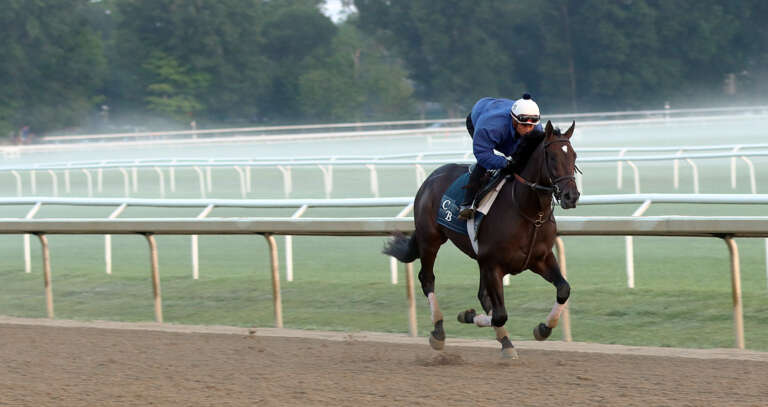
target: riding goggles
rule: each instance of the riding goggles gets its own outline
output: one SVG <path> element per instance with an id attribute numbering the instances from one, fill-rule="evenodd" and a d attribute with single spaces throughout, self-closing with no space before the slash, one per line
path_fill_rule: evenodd
<path id="1" fill-rule="evenodd" d="M 533 124 L 537 124 L 540 120 L 540 116 L 536 115 L 519 115 L 512 114 L 512 117 L 517 121 L 521 123 Z"/>

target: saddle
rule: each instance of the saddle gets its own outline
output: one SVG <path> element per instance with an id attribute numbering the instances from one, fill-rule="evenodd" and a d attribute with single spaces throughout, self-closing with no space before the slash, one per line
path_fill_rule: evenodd
<path id="1" fill-rule="evenodd" d="M 506 172 L 498 170 L 492 170 L 483 180 L 483 185 L 476 197 L 477 209 L 474 216 L 468 220 L 463 220 L 458 217 L 459 209 L 459 204 L 464 196 L 463 186 L 466 185 L 470 173 L 467 172 L 463 174 L 454 181 L 442 197 L 436 216 L 437 223 L 453 231 L 469 236 L 474 250 L 478 251 L 476 236 L 482 221 L 496 197 L 503 181 L 507 178 L 508 174 Z"/>
<path id="2" fill-rule="evenodd" d="M 493 170 L 489 170 L 483 178 L 481 186 L 475 198 L 474 202 L 474 206 L 477 207 L 480 202 L 484 199 L 486 195 L 496 188 L 496 187 L 502 180 L 506 178 L 509 174 L 501 169 L 495 169 Z M 471 172 L 475 164 L 469 167 L 469 172 Z"/>

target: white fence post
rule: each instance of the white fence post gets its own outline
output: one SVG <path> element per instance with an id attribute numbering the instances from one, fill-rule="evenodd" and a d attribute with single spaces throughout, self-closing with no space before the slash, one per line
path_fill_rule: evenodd
<path id="1" fill-rule="evenodd" d="M 621 191 L 623 184 L 623 161 L 618 159 L 617 164 L 617 189 Z M 625 154 L 627 150 L 628 149 L 621 149 L 618 154 L 617 157 L 622 158 Z"/>
<path id="2" fill-rule="evenodd" d="M 249 192 L 248 193 L 252 192 L 252 177 L 251 175 L 252 169 L 250 165 L 246 165 L 245 167 L 246 175 L 246 192 Z M 249 164 L 253 162 L 253 160 L 248 160 Z"/>
<path id="3" fill-rule="evenodd" d="M 199 264 L 198 239 L 198 235 L 191 235 L 191 249 L 193 272 L 193 279 L 195 280 L 199 279 Z M 215 204 L 209 204 L 197 217 L 197 219 L 201 219 L 207 217 L 214 208 Z"/>
<path id="4" fill-rule="evenodd" d="M 743 309 L 741 283 L 740 272 L 740 262 L 738 248 L 732 237 L 726 237 L 724 239 L 729 250 L 730 256 L 732 287 L 733 307 L 734 327 L 736 338 L 736 347 L 739 349 L 745 349 L 743 318 Z"/>
<path id="5" fill-rule="evenodd" d="M 30 234 L 24 234 L 23 239 L 24 254 L 25 266 L 25 273 L 31 273 L 31 262 L 30 239 Z M 43 203 L 39 202 L 34 205 L 34 206 L 27 214 L 24 219 L 32 219 L 35 215 L 40 209 Z"/>
<path id="6" fill-rule="evenodd" d="M 48 170 L 48 172 L 51 176 L 52 180 L 52 192 L 54 197 L 58 197 L 58 184 L 57 177 L 54 171 L 52 170 Z"/>
<path id="7" fill-rule="evenodd" d="M 293 271 L 292 240 L 292 236 L 286 234 L 285 239 L 286 261 L 286 279 L 288 282 L 292 282 L 294 276 Z M 291 219 L 297 219 L 303 215 L 306 211 L 308 209 L 308 205 L 305 204 L 292 214 Z"/>
<path id="8" fill-rule="evenodd" d="M 118 169 L 120 170 L 123 176 L 124 190 L 124 196 L 129 198 L 130 194 L 130 187 L 129 176 L 127 170 L 123 168 Z"/>
<path id="9" fill-rule="evenodd" d="M 31 169 L 30 174 L 30 185 L 32 194 L 35 195 L 37 194 L 36 177 L 36 171 Z"/>
<path id="10" fill-rule="evenodd" d="M 112 273 L 112 256 L 111 235 L 105 235 L 105 256 L 106 274 L 111 275 Z M 114 219 L 118 217 L 124 210 L 127 206 L 127 204 L 123 203 L 109 215 L 108 219 Z"/>
<path id="11" fill-rule="evenodd" d="M 212 192 L 212 169 L 209 165 L 207 168 L 206 166 L 206 172 L 207 188 L 207 192 Z"/>
<path id="12" fill-rule="evenodd" d="M 97 173 L 97 192 L 102 193 L 103 191 L 103 168 L 98 168 Z M 102 160 L 101 165 L 103 165 L 106 163 Z"/>
<path id="13" fill-rule="evenodd" d="M 132 170 L 133 192 L 136 193 L 138 192 L 138 171 L 137 167 L 132 167 L 131 170 Z"/>
<path id="14" fill-rule="evenodd" d="M 171 166 L 170 168 L 169 166 L 169 180 L 171 193 L 175 193 L 176 189 L 175 174 L 175 167 Z M 171 164 L 175 164 L 177 160 L 173 160 L 172 159 Z"/>
<path id="15" fill-rule="evenodd" d="M 737 180 L 736 177 L 736 157 L 732 157 L 731 160 L 731 174 L 730 172 L 731 180 L 731 185 L 732 189 L 736 189 Z M 736 146 L 732 149 L 732 153 L 736 153 L 740 150 L 741 146 Z"/>
<path id="16" fill-rule="evenodd" d="M 674 161 L 673 159 L 673 186 L 675 190 L 679 190 L 679 160 L 675 159 Z M 683 151 L 684 150 L 678 150 L 678 152 L 674 155 L 678 156 L 682 155 Z"/>
<path id="17" fill-rule="evenodd" d="M 377 173 L 376 168 L 374 164 L 366 164 L 366 166 L 369 170 L 370 174 L 370 184 L 371 192 L 374 197 L 379 197 L 379 186 Z"/>
<path id="18" fill-rule="evenodd" d="M 693 189 L 695 194 L 699 194 L 699 176 L 698 169 L 694 162 L 690 159 L 686 159 L 686 161 L 690 164 L 692 168 L 693 180 Z"/>
<path id="19" fill-rule="evenodd" d="M 626 264 L 627 284 L 628 288 L 635 288 L 634 267 L 633 236 L 625 236 L 625 247 L 626 257 L 625 255 Z M 647 200 L 631 215 L 634 217 L 638 217 L 642 215 L 650 206 L 652 202 L 651 200 Z"/>
<path id="20" fill-rule="evenodd" d="M 93 196 L 93 182 L 91 173 L 87 170 L 82 168 L 82 172 L 86 175 L 87 182 L 88 196 L 91 197 Z"/>
<path id="21" fill-rule="evenodd" d="M 637 166 L 631 161 L 627 161 L 627 164 L 633 169 L 634 177 L 634 185 L 635 193 L 638 194 L 640 193 L 640 185 L 639 172 Z"/>
<path id="22" fill-rule="evenodd" d="M 17 196 L 21 197 L 22 195 L 22 180 L 20 174 L 15 170 L 11 170 L 12 174 L 14 175 L 16 179 L 17 191 Z"/>
<path id="23" fill-rule="evenodd" d="M 196 166 L 192 168 L 197 172 L 199 180 L 200 189 L 201 197 L 204 198 L 206 197 L 205 178 L 202 170 L 197 166 Z"/>
<path id="24" fill-rule="evenodd" d="M 284 197 L 289 197 L 292 191 L 292 187 L 291 166 L 282 166 L 278 165 L 277 167 L 281 172 L 283 176 Z"/>
<path id="25" fill-rule="evenodd" d="M 749 169 L 750 179 L 750 183 L 751 191 L 754 195 L 755 194 L 757 193 L 756 188 L 756 182 L 755 171 L 753 163 L 747 157 L 743 156 L 739 157 L 747 163 Z"/>
<path id="26" fill-rule="evenodd" d="M 324 185 L 325 197 L 330 198 L 332 192 L 333 184 L 333 165 L 322 166 L 324 165 L 317 165 L 321 170 L 323 174 Z M 330 159 L 330 161 L 335 161 L 335 157 Z"/>
<path id="27" fill-rule="evenodd" d="M 70 193 L 71 191 L 70 176 L 70 172 L 69 170 L 65 170 L 64 172 L 65 186 L 65 191 L 66 193 Z"/>
<path id="28" fill-rule="evenodd" d="M 246 192 L 247 188 L 246 184 L 246 180 L 244 172 L 241 167 L 237 166 L 234 166 L 234 168 L 237 172 L 239 176 L 240 186 L 241 197 L 246 199 Z"/>
<path id="29" fill-rule="evenodd" d="M 158 175 L 158 179 L 160 192 L 160 196 L 164 198 L 166 194 L 165 189 L 164 175 L 161 168 L 157 167 L 154 167 L 154 169 Z"/>

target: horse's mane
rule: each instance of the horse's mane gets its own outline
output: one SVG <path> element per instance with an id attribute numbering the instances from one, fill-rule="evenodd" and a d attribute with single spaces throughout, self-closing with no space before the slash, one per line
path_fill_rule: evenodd
<path id="1" fill-rule="evenodd" d="M 524 161 L 522 168 L 525 168 L 528 164 L 532 156 L 540 149 L 543 151 L 544 141 L 546 139 L 546 135 L 545 131 L 535 131 L 524 137 L 524 141 L 520 147 L 519 157 Z M 563 137 L 560 127 L 555 127 L 551 133 L 557 138 Z"/>

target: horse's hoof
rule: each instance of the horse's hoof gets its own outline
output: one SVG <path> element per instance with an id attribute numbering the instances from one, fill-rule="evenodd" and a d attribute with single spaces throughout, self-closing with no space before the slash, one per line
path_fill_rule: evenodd
<path id="1" fill-rule="evenodd" d="M 443 328 L 443 320 L 441 319 L 434 324 L 435 328 L 430 334 L 429 341 L 431 347 L 435 350 L 442 350 L 445 345 L 445 332 Z"/>
<path id="2" fill-rule="evenodd" d="M 476 311 L 473 309 L 470 309 L 463 311 L 458 314 L 457 318 L 460 323 L 465 323 L 469 324 L 474 323 L 474 318 L 476 315 Z"/>
<path id="3" fill-rule="evenodd" d="M 501 357 L 504 359 L 519 359 L 518 353 L 514 347 L 511 347 L 507 348 L 503 348 L 501 351 Z"/>
<path id="4" fill-rule="evenodd" d="M 433 334 L 430 334 L 429 339 L 430 346 L 435 350 L 443 350 L 445 346 L 445 340 L 439 340 L 435 338 Z"/>
<path id="5" fill-rule="evenodd" d="M 552 330 L 553 329 L 548 327 L 543 323 L 541 323 L 533 329 L 533 334 L 536 340 L 541 341 L 546 340 L 551 334 Z"/>

